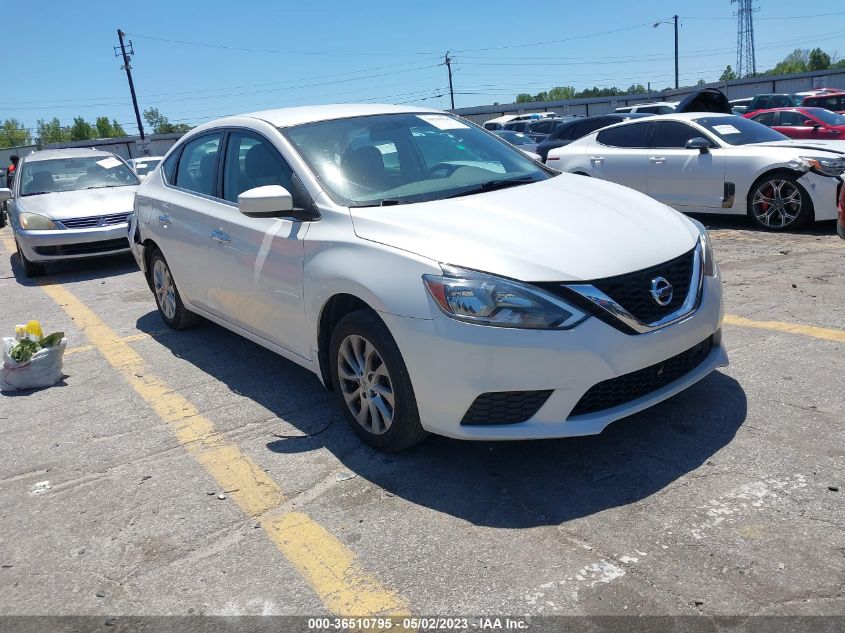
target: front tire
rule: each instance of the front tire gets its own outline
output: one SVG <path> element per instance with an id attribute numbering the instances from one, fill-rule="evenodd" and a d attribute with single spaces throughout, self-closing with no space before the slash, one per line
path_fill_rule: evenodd
<path id="1" fill-rule="evenodd" d="M 754 223 L 765 230 L 772 231 L 779 231 L 799 229 L 809 223 L 814 216 L 812 201 L 806 191 L 798 183 L 795 175 L 787 172 L 777 172 L 763 176 L 753 185 L 748 195 L 748 213 Z"/>
<path id="2" fill-rule="evenodd" d="M 169 267 L 161 251 L 156 249 L 150 257 L 150 266 L 151 284 L 159 312 L 162 318 L 169 327 L 178 330 L 186 329 L 195 326 L 199 319 L 198 315 L 185 308 Z"/>
<path id="3" fill-rule="evenodd" d="M 331 338 L 329 355 L 332 383 L 340 405 L 348 422 L 365 443 L 382 451 L 393 452 L 407 448 L 424 440 L 428 433 L 421 426 L 415 397 L 408 372 L 397 345 L 382 321 L 372 311 L 362 310 L 345 316 L 336 326 Z"/>
<path id="4" fill-rule="evenodd" d="M 20 246 L 16 240 L 17 251 L 24 270 L 25 276 L 29 278 L 33 278 L 43 276 L 46 272 L 46 267 L 42 264 L 30 261 L 25 256 Z"/>

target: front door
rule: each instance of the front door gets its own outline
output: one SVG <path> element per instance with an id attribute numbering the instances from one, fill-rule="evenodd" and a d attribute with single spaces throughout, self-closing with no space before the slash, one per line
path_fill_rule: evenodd
<path id="1" fill-rule="evenodd" d="M 295 185 L 292 170 L 272 143 L 255 132 L 236 129 L 230 132 L 226 146 L 222 183 L 222 195 L 227 204 L 226 214 L 219 218 L 218 227 L 222 239 L 211 252 L 220 310 L 223 318 L 299 355 L 309 358 L 309 333 L 306 328 L 303 293 L 304 236 L 310 224 L 283 218 L 255 218 L 242 215 L 237 208 L 238 194 L 253 188 L 268 185 L 282 185 L 293 195 L 295 207 L 305 206 L 303 187 Z"/>
<path id="2" fill-rule="evenodd" d="M 684 122 L 676 121 L 658 121 L 653 124 L 652 145 L 648 155 L 647 178 L 647 191 L 650 196 L 665 204 L 685 210 L 722 208 L 725 197 L 725 160 L 724 151 L 713 143 L 711 148 L 703 153 L 698 149 L 685 149 L 687 141 L 697 137 L 706 137 L 702 132 Z"/>

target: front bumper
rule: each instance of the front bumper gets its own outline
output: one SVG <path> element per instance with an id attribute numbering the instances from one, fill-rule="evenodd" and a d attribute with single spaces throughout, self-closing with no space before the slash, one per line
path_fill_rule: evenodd
<path id="1" fill-rule="evenodd" d="M 423 427 L 431 432 L 461 439 L 504 440 L 552 438 L 597 434 L 612 422 L 653 405 L 683 390 L 728 362 L 720 331 L 722 316 L 721 281 L 718 277 L 705 277 L 699 309 L 682 321 L 648 334 L 630 335 L 621 332 L 595 318 L 591 318 L 570 331 L 519 330 L 472 325 L 441 316 L 432 320 L 416 319 L 381 314 L 400 348 L 412 381 Z M 661 388 L 618 406 L 576 416 L 569 415 L 585 393 L 596 384 L 655 365 L 686 351 L 712 336 L 714 345 L 703 361 L 688 373 Z M 507 424 L 461 424 L 462 418 L 479 395 L 491 392 L 535 391 L 552 390 L 551 394 L 533 416 L 522 422 Z"/>
<path id="2" fill-rule="evenodd" d="M 811 172 L 807 172 L 798 179 L 812 199 L 814 212 L 814 220 L 819 221 L 836 219 L 838 214 L 838 204 L 839 186 L 842 181 L 837 177 L 824 176 Z"/>
<path id="3" fill-rule="evenodd" d="M 81 229 L 69 229 L 42 231 L 28 231 L 16 228 L 15 237 L 26 258 L 33 262 L 45 262 L 96 257 L 121 253 L 129 251 L 129 243 L 127 237 L 127 224 L 123 223 L 104 227 Z"/>

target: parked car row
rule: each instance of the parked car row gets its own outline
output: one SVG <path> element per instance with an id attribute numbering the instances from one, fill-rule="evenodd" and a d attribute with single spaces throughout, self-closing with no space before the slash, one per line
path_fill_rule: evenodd
<path id="1" fill-rule="evenodd" d="M 845 208 L 841 175 L 845 161 L 830 141 L 791 141 L 766 126 L 731 114 L 725 95 L 712 89 L 687 97 L 672 114 L 622 113 L 558 122 L 561 146 L 547 149 L 550 167 L 514 145 L 530 136 L 504 128 L 493 134 L 452 114 L 409 106 L 347 105 L 280 109 L 224 118 L 198 126 L 181 138 L 143 181 L 121 158 L 93 150 L 42 151 L 23 158 L 14 190 L 0 189 L 0 199 L 12 197 L 13 232 L 26 274 L 42 274 L 44 262 L 119 252 L 130 248 L 165 323 L 178 331 L 206 318 L 310 370 L 333 392 L 349 424 L 366 443 L 388 452 L 407 448 L 433 433 L 464 439 L 534 439 L 597 434 L 612 422 L 660 402 L 695 383 L 728 361 L 721 335 L 722 283 L 706 228 L 677 211 L 745 212 L 766 229 L 792 228 Z"/>

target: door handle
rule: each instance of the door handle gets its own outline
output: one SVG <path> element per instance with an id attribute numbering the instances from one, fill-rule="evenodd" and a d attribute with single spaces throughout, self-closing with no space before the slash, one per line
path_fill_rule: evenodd
<path id="1" fill-rule="evenodd" d="M 210 234 L 210 238 L 221 243 L 227 243 L 231 242 L 231 238 L 226 232 L 221 229 L 216 229 Z"/>
<path id="2" fill-rule="evenodd" d="M 650 156 L 649 159 L 652 162 L 656 164 L 660 164 L 664 162 L 665 162 L 665 157 Z"/>
<path id="3" fill-rule="evenodd" d="M 591 162 L 602 162 L 604 159 L 604 157 L 600 156 L 591 156 L 590 159 Z"/>

